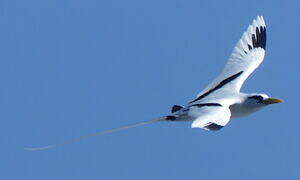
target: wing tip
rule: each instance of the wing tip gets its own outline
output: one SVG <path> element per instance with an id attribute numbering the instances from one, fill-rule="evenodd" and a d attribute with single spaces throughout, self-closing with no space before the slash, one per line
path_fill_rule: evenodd
<path id="1" fill-rule="evenodd" d="M 257 19 L 253 19 L 256 20 L 258 22 L 258 26 L 262 26 L 265 27 L 266 26 L 264 18 L 262 15 L 259 15 L 255 18 Z"/>
<path id="2" fill-rule="evenodd" d="M 245 36 L 244 34 L 242 40 L 243 38 L 246 44 L 247 42 L 248 48 L 246 52 L 256 48 L 261 48 L 265 50 L 266 46 L 266 25 L 263 16 L 258 15 L 249 26 L 247 30 Z"/>
<path id="3" fill-rule="evenodd" d="M 192 123 L 191 128 L 200 128 L 204 129 L 208 131 L 217 131 L 223 128 L 224 126 L 216 124 L 217 123 L 211 123 L 212 122 L 205 124 L 205 125 L 197 123 Z"/>

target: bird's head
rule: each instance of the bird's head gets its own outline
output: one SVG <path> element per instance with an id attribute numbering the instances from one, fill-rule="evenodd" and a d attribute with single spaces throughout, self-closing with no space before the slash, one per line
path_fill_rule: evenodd
<path id="1" fill-rule="evenodd" d="M 269 97 L 268 95 L 264 94 L 249 94 L 247 98 L 247 102 L 251 104 L 261 105 L 263 106 L 272 104 L 279 103 L 283 102 L 283 100 L 276 98 Z"/>

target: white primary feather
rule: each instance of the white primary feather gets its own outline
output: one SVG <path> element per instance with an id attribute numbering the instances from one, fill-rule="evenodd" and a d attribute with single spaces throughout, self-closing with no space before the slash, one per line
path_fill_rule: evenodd
<path id="1" fill-rule="evenodd" d="M 264 58 L 265 54 L 266 32 L 264 20 L 262 16 L 258 16 L 243 34 L 241 39 L 239 40 L 232 53 L 222 73 L 197 96 L 190 104 L 209 103 L 217 103 L 222 106 L 207 106 L 198 108 L 196 107 L 190 109 L 189 115 L 195 118 L 192 124 L 192 128 L 201 128 L 211 130 L 207 125 L 213 124 L 221 126 L 225 126 L 229 121 L 231 116 L 231 112 L 229 106 L 233 104 L 239 103 L 243 100 L 240 90 L 244 82 L 255 69 L 260 65 Z"/>
<path id="2" fill-rule="evenodd" d="M 242 38 L 238 42 L 233 51 L 222 73 L 211 83 L 200 93 L 197 95 L 196 99 L 209 91 L 214 88 L 219 84 L 225 79 L 230 77 L 242 71 L 244 72 L 238 77 L 229 83 L 208 95 L 212 95 L 217 96 L 216 93 L 224 95 L 224 92 L 234 92 L 238 93 L 240 90 L 244 82 L 255 69 L 260 65 L 264 58 L 265 54 L 265 50 L 261 47 L 254 47 L 252 38 L 253 34 L 257 40 L 256 29 L 257 27 L 261 34 L 261 28 L 265 29 L 266 25 L 262 16 L 258 16 L 248 28 L 246 32 L 242 34 Z M 205 98 L 200 98 L 203 100 L 208 97 L 207 95 Z M 253 47 L 250 50 L 249 46 Z"/>

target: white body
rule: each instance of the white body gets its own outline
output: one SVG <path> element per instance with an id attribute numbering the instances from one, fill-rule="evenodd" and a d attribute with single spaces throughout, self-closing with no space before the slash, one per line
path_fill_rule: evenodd
<path id="1" fill-rule="evenodd" d="M 244 33 L 234 49 L 222 73 L 210 84 L 192 101 L 185 107 L 176 107 L 172 112 L 174 113 L 166 119 L 181 121 L 193 121 L 192 126 L 194 128 L 202 128 L 208 130 L 218 130 L 224 126 L 232 119 L 246 116 L 259 110 L 268 105 L 267 100 L 271 98 L 264 94 L 250 94 L 240 93 L 240 90 L 244 82 L 255 69 L 260 65 L 263 60 L 265 55 L 266 39 L 266 26 L 262 16 L 258 16 L 252 23 Z"/>
<path id="2" fill-rule="evenodd" d="M 248 95 L 246 94 L 242 94 L 242 98 L 244 98 L 242 103 L 237 103 L 230 106 L 229 105 L 230 112 L 231 110 L 231 115 L 230 119 L 240 118 L 246 116 L 247 116 L 262 109 L 262 108 L 266 106 L 265 104 L 257 104 L 256 102 L 250 101 L 247 100 Z"/>

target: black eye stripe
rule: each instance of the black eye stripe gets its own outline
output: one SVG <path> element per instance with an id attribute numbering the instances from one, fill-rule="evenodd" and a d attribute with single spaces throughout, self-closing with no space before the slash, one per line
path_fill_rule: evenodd
<path id="1" fill-rule="evenodd" d="M 263 101 L 264 98 L 262 96 L 256 95 L 254 96 L 248 97 L 248 99 L 254 99 L 259 101 Z"/>

